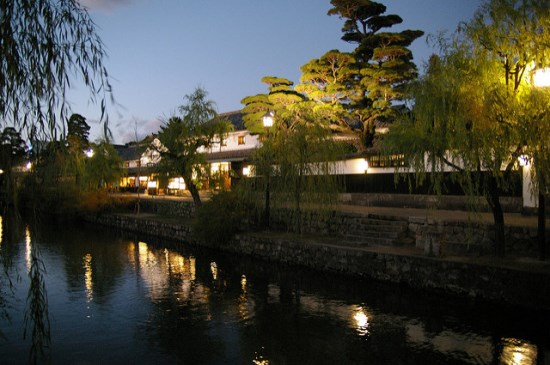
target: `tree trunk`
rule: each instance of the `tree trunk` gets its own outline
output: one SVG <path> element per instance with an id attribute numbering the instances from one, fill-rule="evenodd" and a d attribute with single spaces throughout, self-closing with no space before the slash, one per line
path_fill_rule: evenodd
<path id="1" fill-rule="evenodd" d="M 546 259 L 546 253 L 545 232 L 546 228 L 545 205 L 545 199 L 544 192 L 541 191 L 539 186 L 538 209 L 538 232 L 537 232 L 539 251 L 539 259 L 543 261 Z"/>
<path id="2" fill-rule="evenodd" d="M 504 257 L 505 253 L 504 217 L 502 207 L 500 203 L 500 194 L 497 182 L 495 177 L 489 177 L 488 186 L 488 191 L 487 199 L 488 203 L 491 208 L 493 215 L 494 220 L 495 240 L 495 255 L 498 257 Z"/>
<path id="3" fill-rule="evenodd" d="M 184 179 L 187 185 L 187 187 L 192 197 L 196 208 L 200 207 L 202 203 L 200 197 L 199 192 L 196 186 L 192 181 L 191 179 L 188 179 L 184 177 Z"/>

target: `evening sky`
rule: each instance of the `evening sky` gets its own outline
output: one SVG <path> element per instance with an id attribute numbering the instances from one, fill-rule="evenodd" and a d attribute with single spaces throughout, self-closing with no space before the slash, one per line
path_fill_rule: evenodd
<path id="1" fill-rule="evenodd" d="M 353 46 L 341 40 L 343 20 L 326 14 L 331 7 L 329 0 L 80 0 L 89 10 L 108 52 L 106 66 L 110 75 L 117 105 L 108 105 L 109 123 L 115 143 L 125 143 L 158 131 L 161 121 L 177 112 L 177 107 L 184 102 L 184 95 L 192 93 L 198 85 L 203 87 L 215 102 L 219 113 L 242 109 L 240 101 L 247 96 L 265 92 L 267 87 L 259 80 L 266 75 L 285 77 L 298 84 L 301 66 L 331 50 L 351 51 Z M 459 23 L 471 18 L 482 0 L 381 0 L 387 7 L 387 14 L 398 14 L 405 20 L 401 25 L 392 27 L 391 31 L 414 29 L 422 30 L 427 34 L 414 42 L 411 48 L 420 71 L 424 63 L 436 49 L 426 44 L 426 35 L 443 30 L 454 31 Z M 75 87 L 69 95 L 73 111 L 86 117 L 92 127 L 91 140 L 99 138 L 101 129 L 98 122 L 101 113 L 99 105 L 90 105 L 82 88 Z"/>

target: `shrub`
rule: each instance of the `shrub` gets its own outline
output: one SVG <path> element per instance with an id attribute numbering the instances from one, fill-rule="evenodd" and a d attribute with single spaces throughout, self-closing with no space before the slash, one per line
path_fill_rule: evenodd
<path id="1" fill-rule="evenodd" d="M 227 244 L 241 228 L 245 217 L 244 210 L 238 195 L 234 192 L 230 191 L 222 191 L 212 196 L 210 200 L 202 204 L 196 211 L 196 218 L 193 225 L 193 231 L 196 238 L 203 241 L 216 245 Z"/>

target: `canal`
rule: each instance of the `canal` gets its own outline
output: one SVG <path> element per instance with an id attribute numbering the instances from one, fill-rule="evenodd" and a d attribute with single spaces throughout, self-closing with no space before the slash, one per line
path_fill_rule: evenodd
<path id="1" fill-rule="evenodd" d="M 35 332 L 34 343 L 44 342 L 46 355 L 53 364 L 423 364 L 550 364 L 550 320 L 546 314 L 412 290 L 400 286 L 355 279 L 222 254 L 145 236 L 121 232 L 98 226 L 45 225 L 27 224 L 4 218 L 1 223 L 0 359 L 3 364 L 28 364 L 33 342 L 33 330 L 48 329 L 46 325 L 32 325 L 49 322 L 49 331 Z M 43 283 L 47 296 L 47 305 L 43 308 L 28 297 L 30 282 L 29 273 L 35 273 L 33 289 Z"/>

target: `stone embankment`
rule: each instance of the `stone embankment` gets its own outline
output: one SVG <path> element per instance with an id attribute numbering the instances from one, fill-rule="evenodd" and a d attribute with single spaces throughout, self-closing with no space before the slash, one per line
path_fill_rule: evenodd
<path id="1" fill-rule="evenodd" d="M 550 310 L 550 263 L 537 261 L 532 255 L 536 246 L 532 228 L 512 227 L 507 229 L 508 241 L 513 242 L 509 249 L 523 254 L 499 260 L 484 254 L 490 250 L 492 233 L 490 225 L 412 217 L 338 212 L 323 214 L 311 212 L 302 217 L 303 234 L 282 233 L 283 224 L 278 213 L 273 214 L 273 229 L 269 232 L 246 233 L 237 235 L 229 244 L 221 245 L 197 241 L 193 238 L 189 222 L 193 212 L 192 204 L 184 201 L 147 201 L 142 203 L 143 214 L 116 214 L 102 215 L 92 218 L 95 222 L 137 232 L 145 233 L 198 245 L 214 247 L 231 253 L 250 255 L 264 259 L 355 276 L 409 285 L 414 288 L 434 290 L 462 296 L 472 297 L 524 307 Z"/>

